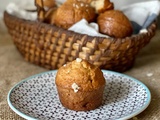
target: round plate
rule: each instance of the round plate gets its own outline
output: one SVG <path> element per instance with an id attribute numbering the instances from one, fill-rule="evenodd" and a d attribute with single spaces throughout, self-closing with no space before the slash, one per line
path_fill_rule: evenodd
<path id="1" fill-rule="evenodd" d="M 16 85 L 9 91 L 7 101 L 8 99 L 8 103 L 12 110 L 22 117 L 26 119 L 33 120 L 37 119 L 44 120 L 72 120 L 93 120 L 97 119 L 106 120 L 114 120 L 118 119 L 119 120 L 128 119 L 135 116 L 141 112 L 146 109 L 150 102 L 151 98 L 150 92 L 148 88 L 141 82 L 129 76 L 119 73 L 110 71 L 102 70 L 104 74 L 106 81 L 103 104 L 97 109 L 85 112 L 78 112 L 67 109 L 62 106 L 59 100 L 56 89 L 55 82 L 56 71 L 51 71 L 35 75 L 28 78 L 22 81 Z"/>

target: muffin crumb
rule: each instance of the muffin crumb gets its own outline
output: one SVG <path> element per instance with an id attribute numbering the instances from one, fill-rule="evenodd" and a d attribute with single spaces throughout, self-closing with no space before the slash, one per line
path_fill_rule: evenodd
<path id="1" fill-rule="evenodd" d="M 153 73 L 147 73 L 148 78 L 149 77 L 153 76 Z"/>

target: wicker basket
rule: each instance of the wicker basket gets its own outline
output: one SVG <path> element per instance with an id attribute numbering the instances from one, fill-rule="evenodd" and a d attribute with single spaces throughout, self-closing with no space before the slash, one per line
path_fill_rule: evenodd
<path id="1" fill-rule="evenodd" d="M 25 59 L 30 62 L 49 69 L 56 69 L 62 66 L 62 65 L 79 57 L 87 60 L 91 63 L 98 66 L 103 69 L 113 70 L 116 71 L 123 72 L 127 70 L 133 66 L 136 56 L 141 48 L 142 49 L 145 45 L 149 43 L 151 39 L 154 35 L 156 30 L 156 24 L 155 22 L 150 25 L 147 33 L 143 33 L 124 38 L 124 39 L 107 38 L 99 37 L 94 37 L 82 34 L 77 33 L 59 28 L 53 25 L 46 24 L 38 21 L 30 21 L 18 18 L 9 14 L 6 11 L 4 14 L 4 20 L 10 34 L 15 44 L 19 51 Z"/>

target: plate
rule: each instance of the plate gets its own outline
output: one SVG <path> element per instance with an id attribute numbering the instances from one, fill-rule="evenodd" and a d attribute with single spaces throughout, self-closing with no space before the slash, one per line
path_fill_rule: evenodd
<path id="1" fill-rule="evenodd" d="M 7 100 L 10 107 L 13 111 L 22 117 L 26 119 L 33 120 L 39 119 L 40 120 L 91 120 L 99 119 L 104 120 L 123 120 L 131 118 L 135 116 L 147 108 L 149 104 L 151 99 L 151 95 L 149 90 L 143 83 L 136 79 L 131 77 L 124 74 L 119 73 L 105 70 L 102 70 L 107 83 L 105 87 L 104 97 L 103 104 L 98 108 L 94 110 L 88 111 L 87 112 L 81 111 L 78 112 L 64 108 L 61 104 L 58 97 L 56 88 L 55 83 L 56 70 L 54 71 L 50 71 L 35 75 L 23 80 L 11 89 L 8 94 Z"/>

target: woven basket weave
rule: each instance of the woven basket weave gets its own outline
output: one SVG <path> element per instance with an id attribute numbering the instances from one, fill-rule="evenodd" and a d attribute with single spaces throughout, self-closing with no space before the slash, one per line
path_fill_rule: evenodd
<path id="1" fill-rule="evenodd" d="M 142 49 L 145 45 L 149 43 L 151 39 L 154 35 L 156 30 L 156 24 L 154 21 L 148 28 L 148 32 L 135 35 L 121 39 L 109 38 L 97 37 L 93 37 L 86 35 L 77 33 L 59 28 L 53 25 L 46 24 L 38 21 L 30 21 L 18 18 L 9 14 L 6 11 L 4 14 L 4 20 L 10 34 L 15 44 L 19 51 L 25 59 L 30 62 L 49 69 L 56 69 L 60 67 L 66 63 L 75 59 L 79 57 L 87 60 L 91 63 L 98 66 L 103 69 L 113 70 L 116 71 L 123 72 L 127 70 L 133 66 L 136 56 L 141 48 Z"/>

